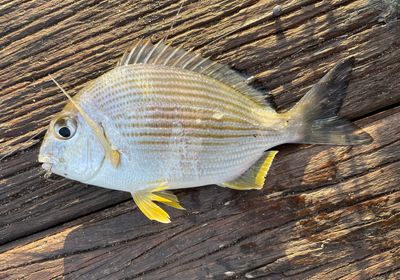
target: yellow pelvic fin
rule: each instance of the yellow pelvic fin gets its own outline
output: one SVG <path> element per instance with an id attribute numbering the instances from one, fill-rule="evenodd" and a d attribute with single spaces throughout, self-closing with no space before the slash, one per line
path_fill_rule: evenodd
<path id="1" fill-rule="evenodd" d="M 92 129 L 99 140 L 105 152 L 107 158 L 111 163 L 113 167 L 117 168 L 120 163 L 120 151 L 112 149 L 111 145 L 109 141 L 106 137 L 102 128 L 102 127 L 95 123 L 79 104 L 77 104 L 73 98 L 67 93 L 51 75 L 49 75 L 50 78 L 76 108 L 86 121 Z"/>
<path id="2" fill-rule="evenodd" d="M 278 151 L 268 151 L 249 169 L 243 174 L 238 178 L 232 181 L 221 184 L 221 186 L 230 188 L 232 189 L 241 190 L 262 189 L 264 185 L 265 181 L 265 177 L 267 174 L 274 158 Z"/>
<path id="3" fill-rule="evenodd" d="M 182 210 L 186 210 L 179 203 L 178 199 L 172 192 L 166 191 L 168 187 L 164 186 L 160 186 L 153 189 L 148 190 L 144 190 L 133 193 L 131 193 L 134 200 L 138 207 L 143 213 L 147 218 L 163 223 L 170 223 L 170 217 L 167 212 L 166 212 L 154 202 L 159 202 L 175 208 Z"/>

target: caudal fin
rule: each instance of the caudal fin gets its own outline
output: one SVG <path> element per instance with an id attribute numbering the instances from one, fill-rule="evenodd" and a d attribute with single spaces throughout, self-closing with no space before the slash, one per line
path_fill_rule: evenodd
<path id="1" fill-rule="evenodd" d="M 297 143 L 311 143 L 341 145 L 354 145 L 370 143 L 373 140 L 369 134 L 360 130 L 357 126 L 346 120 L 338 116 L 339 111 L 346 93 L 346 89 L 349 83 L 350 75 L 354 62 L 354 58 L 352 57 L 341 61 L 331 70 L 316 84 L 311 89 L 288 113 L 291 120 L 297 131 Z"/>

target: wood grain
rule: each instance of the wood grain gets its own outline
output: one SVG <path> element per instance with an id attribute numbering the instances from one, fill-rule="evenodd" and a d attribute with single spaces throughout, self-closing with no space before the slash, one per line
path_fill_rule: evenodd
<path id="1" fill-rule="evenodd" d="M 279 1 L 283 11 L 278 18 L 271 13 L 276 1 L 259 0 L 165 1 L 82 1 L 0 0 L 0 157 L 12 151 L 16 151 L 0 162 L 0 279 L 126 279 L 240 279 L 251 278 L 274 279 L 400 279 L 400 164 L 400 23 L 395 21 L 386 23 L 379 20 L 382 12 L 372 7 L 368 0 L 338 1 Z M 128 194 L 89 186 L 58 177 L 51 181 L 45 179 L 37 161 L 37 154 L 43 132 L 53 115 L 60 110 L 66 101 L 46 75 L 51 74 L 70 92 L 76 92 L 87 82 L 112 69 L 124 51 L 137 37 L 159 39 L 167 36 L 172 44 L 183 44 L 215 59 L 232 65 L 240 71 L 258 78 L 257 85 L 271 92 L 279 110 L 288 109 L 325 73 L 341 58 L 353 55 L 357 59 L 342 114 L 355 121 L 373 136 L 374 142 L 369 145 L 353 147 L 282 145 L 262 191 L 239 192 L 212 186 L 176 192 L 188 212 L 172 211 L 173 223 L 166 225 L 149 222 L 136 208 Z M 177 18 L 176 13 L 182 3 L 182 8 Z"/>

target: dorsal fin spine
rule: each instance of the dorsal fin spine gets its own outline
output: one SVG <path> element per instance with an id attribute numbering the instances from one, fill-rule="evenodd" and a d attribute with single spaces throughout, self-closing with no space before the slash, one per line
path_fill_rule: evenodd
<path id="1" fill-rule="evenodd" d="M 202 70 L 203 72 L 208 74 L 207 71 L 209 69 L 218 63 L 217 61 L 213 61 L 213 62 Z"/>
<path id="2" fill-rule="evenodd" d="M 168 45 L 165 45 L 163 49 L 158 55 L 153 62 L 153 64 L 157 64 L 160 57 L 162 57 L 162 56 L 167 49 L 168 49 Z"/>
<path id="3" fill-rule="evenodd" d="M 131 60 L 133 54 L 141 41 L 138 41 L 135 45 L 130 52 L 128 57 L 124 65 L 128 65 L 130 64 L 130 60 Z"/>
<path id="4" fill-rule="evenodd" d="M 164 62 L 163 65 L 167 65 L 170 59 L 180 50 L 183 45 L 182 43 L 181 45 L 171 52 L 171 53 Z"/>
<path id="5" fill-rule="evenodd" d="M 117 65 L 118 66 L 122 65 L 123 61 L 126 61 L 126 56 L 128 55 L 128 51 L 125 51 L 123 55 Z"/>
<path id="6" fill-rule="evenodd" d="M 199 62 L 195 65 L 195 66 L 188 70 L 194 70 L 199 67 L 210 58 L 204 58 Z"/>
<path id="7" fill-rule="evenodd" d="M 153 54 L 155 50 L 159 47 L 163 40 L 159 40 L 159 42 L 155 45 L 154 46 L 150 52 L 148 53 L 143 62 L 145 65 L 148 62 L 150 58 Z"/>
<path id="8" fill-rule="evenodd" d="M 184 69 L 195 59 L 200 55 L 198 54 L 195 56 L 194 56 L 191 58 L 186 62 L 182 65 L 183 70 Z"/>
<path id="9" fill-rule="evenodd" d="M 147 39 L 144 44 L 142 46 L 140 50 L 135 58 L 134 62 L 132 63 L 135 64 L 139 61 L 139 60 L 142 54 L 144 49 L 146 49 L 147 46 L 149 42 Z"/>
<path id="10" fill-rule="evenodd" d="M 177 66 L 181 62 L 183 58 L 189 54 L 190 54 L 190 52 L 195 48 L 192 48 L 187 51 L 172 64 L 173 67 Z M 183 66 L 182 68 L 184 68 Z M 192 58 L 193 60 L 193 57 Z"/>
<path id="11" fill-rule="evenodd" d="M 209 75 L 211 75 L 217 71 L 221 68 L 223 67 L 217 68 L 216 66 L 216 68 L 209 72 L 206 73 Z"/>

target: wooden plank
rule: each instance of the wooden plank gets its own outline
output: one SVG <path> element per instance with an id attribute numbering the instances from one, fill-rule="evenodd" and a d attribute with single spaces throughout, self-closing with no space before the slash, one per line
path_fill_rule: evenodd
<path id="1" fill-rule="evenodd" d="M 367 0 L 303 1 L 280 1 L 282 15 L 278 18 L 271 14 L 276 1 L 233 1 L 221 0 L 184 2 L 179 16 L 175 18 L 182 1 L 77 1 L 1 0 L 0 5 L 0 156 L 17 149 L 18 153 L 0 162 L 0 278 L 16 278 L 31 275 L 32 279 L 56 277 L 142 277 L 151 279 L 175 276 L 186 278 L 284 277 L 335 278 L 343 277 L 348 279 L 398 275 L 398 241 L 399 161 L 400 47 L 400 25 L 396 22 L 384 24 L 378 20 L 380 12 L 372 8 Z M 164 226 L 150 223 L 137 211 L 128 194 L 87 186 L 61 178 L 56 181 L 46 181 L 36 160 L 41 134 L 33 139 L 29 139 L 45 128 L 51 118 L 66 102 L 46 75 L 52 74 L 71 92 L 79 90 L 87 82 L 112 68 L 126 48 L 139 36 L 156 40 L 167 35 L 174 44 L 184 44 L 258 78 L 260 83 L 273 94 L 279 109 L 289 109 L 339 58 L 354 55 L 357 61 L 342 114 L 364 126 L 373 134 L 375 142 L 368 146 L 333 148 L 322 146 L 282 146 L 262 195 L 258 192 L 241 193 L 213 187 L 178 192 L 189 213 L 175 212 L 173 224 Z"/>
<path id="2" fill-rule="evenodd" d="M 150 223 L 142 214 L 135 210 L 132 201 L 124 203 L 76 220 L 72 222 L 5 245 L 0 256 L 0 276 L 22 277 L 30 274 L 32 278 L 43 277 L 47 279 L 64 275 L 72 279 L 80 278 L 106 278 L 140 277 L 147 279 L 162 279 L 173 277 L 180 279 L 205 278 L 220 278 L 225 276 L 282 278 L 283 277 L 335 279 L 341 277 L 345 279 L 363 279 L 400 269 L 400 226 L 400 189 L 398 183 L 400 179 L 400 159 L 399 122 L 394 126 L 400 115 L 400 109 L 363 126 L 376 140 L 373 144 L 350 149 L 346 147 L 323 149 L 319 146 L 310 146 L 299 151 L 280 155 L 270 174 L 265 191 L 237 192 L 214 187 L 196 189 L 179 193 L 182 202 L 189 210 L 189 214 L 179 211 L 173 212 L 173 223 L 165 225 Z M 291 176 L 275 188 L 275 182 L 284 170 Z M 341 173 L 341 178 L 334 178 Z"/>
<path id="3" fill-rule="evenodd" d="M 284 109 L 309 88 L 339 57 L 350 53 L 359 58 L 343 113 L 350 118 L 355 118 L 399 103 L 400 95 L 392 81 L 400 78 L 397 69 L 399 61 L 398 49 L 394 47 L 399 44 L 399 26 L 381 26 L 376 20 L 376 14 L 367 9 L 363 20 L 358 25 L 352 21 L 348 24 L 348 18 L 359 18 L 365 1 L 355 1 L 338 9 L 323 2 L 298 5 L 290 1 L 283 3 L 285 14 L 279 19 L 286 28 L 273 29 L 276 22 L 267 11 L 273 7 L 273 3 L 265 2 L 227 6 L 238 12 L 225 17 L 211 12 L 221 3 L 217 1 L 209 6 L 199 3 L 190 3 L 184 8 L 177 21 L 175 41 L 179 42 L 186 38 L 194 38 L 201 49 L 210 54 L 222 52 L 222 60 L 227 61 L 227 53 L 233 64 L 247 66 L 258 64 L 261 78 L 269 74 L 275 79 L 264 80 L 264 86 L 272 89 L 279 107 Z M 12 41 L 25 27 L 19 22 L 8 28 L 10 34 L 2 38 L 4 46 L 2 53 L 6 53 L 10 64 L 4 64 L 0 76 L 7 84 L 1 83 L 2 89 L 0 99 L 0 155 L 16 148 L 21 149 L 37 144 L 41 137 L 28 141 L 31 136 L 44 129 L 53 114 L 61 109 L 66 100 L 49 81 L 45 74 L 64 75 L 58 78 L 61 82 L 68 81 L 67 88 L 79 89 L 84 82 L 109 69 L 114 65 L 120 54 L 135 36 L 142 35 L 143 29 L 134 29 L 127 33 L 130 21 L 121 24 L 121 14 L 106 18 L 102 14 L 108 12 L 109 4 L 103 3 L 82 4 L 71 2 L 66 6 L 43 5 L 35 1 L 28 1 L 25 8 L 32 11 L 23 15 L 21 22 L 28 22 L 35 34 Z M 128 199 L 128 195 L 107 191 L 91 189 L 63 180 L 56 186 L 44 180 L 41 176 L 39 165 L 34 163 L 38 145 L 33 149 L 17 157 L 0 163 L 0 183 L 9 187 L 2 192 L 6 198 L 0 207 L 3 219 L 0 231 L 0 244 L 76 217 Z M 131 12 L 132 19 L 146 13 L 156 23 L 148 33 L 166 33 L 180 3 L 164 3 L 154 16 L 148 6 L 136 3 L 121 4 L 121 13 L 126 16 Z M 279 50 L 293 49 L 291 55 L 277 57 L 287 66 L 279 68 L 282 79 L 269 70 L 277 67 L 277 62 L 267 64 Z M 201 32 L 192 26 L 193 19 L 204 17 L 216 25 L 217 34 L 206 28 Z M 41 17 L 65 18 L 61 24 L 55 24 L 41 30 Z M 213 41 L 223 36 L 223 32 L 231 33 L 237 29 L 239 33 L 221 39 L 222 44 L 201 47 L 206 39 Z M 340 27 L 340 32 L 325 23 L 325 11 Z M 284 29 L 293 40 L 273 40 Z M 48 212 L 59 198 L 67 207 L 58 208 L 53 212 Z M 308 11 L 317 4 L 320 10 L 315 16 L 307 17 Z M 166 17 L 165 25 L 161 25 L 154 17 Z M 324 37 L 328 43 L 310 47 Z M 19 15 L 9 12 L 3 22 Z M 252 38 L 265 30 L 265 38 Z M 9 202 L 13 202 L 14 215 L 10 215 Z M 303 12 L 302 21 L 297 22 L 296 15 Z M 100 31 L 95 27 L 107 25 L 106 31 Z M 371 75 L 373 65 L 377 65 L 376 75 Z M 92 14 L 93 4 L 100 15 Z M 37 13 L 42 16 L 32 19 L 28 18 Z M 255 45 L 265 46 L 263 53 Z M 283 77 L 289 76 L 296 79 L 292 82 Z M 272 53 L 262 61 L 264 53 Z M 253 28 L 251 24 L 257 21 L 261 22 Z M 237 52 L 233 47 L 232 43 L 238 44 Z M 249 69 L 249 74 L 256 74 L 255 70 Z M 25 226 L 27 220 L 34 226 Z M 314 25 L 305 24 L 312 19 Z M 32 56 L 37 63 L 31 65 Z M 44 43 L 35 45 L 37 40 Z M 26 79 L 34 81 L 27 84 Z M 84 23 L 78 26 L 76 21 Z M 240 26 L 249 26 L 248 30 Z"/>

